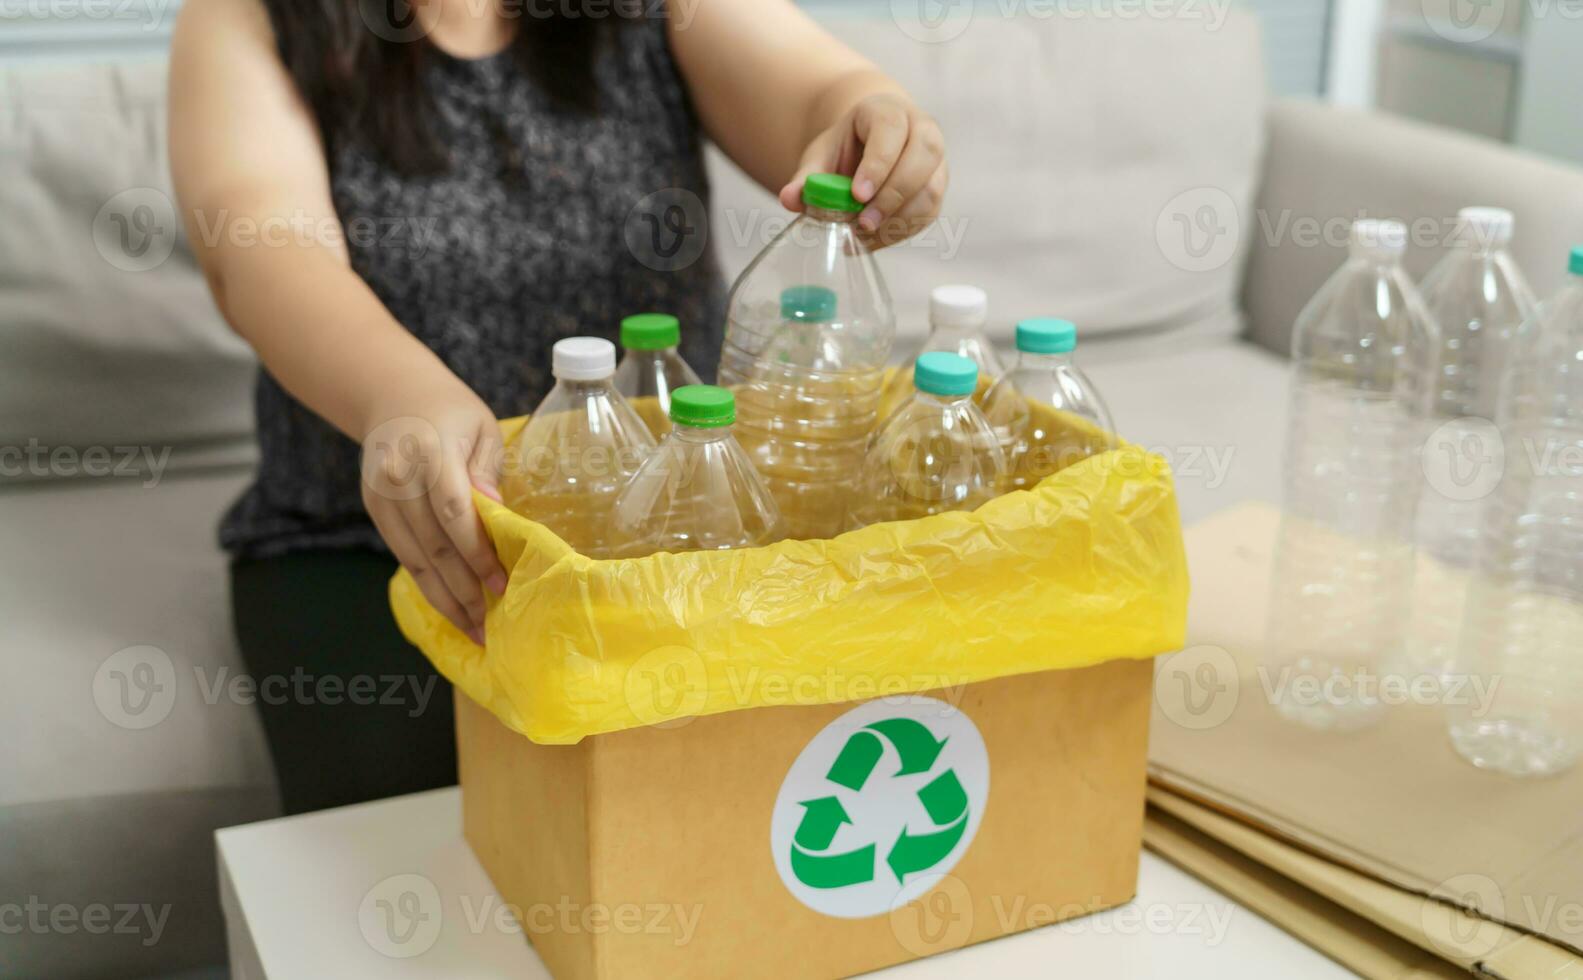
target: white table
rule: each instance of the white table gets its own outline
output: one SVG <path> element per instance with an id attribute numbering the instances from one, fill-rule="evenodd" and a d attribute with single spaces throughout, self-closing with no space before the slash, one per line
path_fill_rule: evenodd
<path id="1" fill-rule="evenodd" d="M 460 792 L 454 788 L 221 830 L 217 835 L 222 898 L 228 925 L 233 980 L 327 977 L 344 979 L 442 977 L 451 980 L 550 977 L 522 934 L 502 911 L 502 902 L 461 836 Z M 874 973 L 898 980 L 968 976 L 1023 977 L 1344 978 L 1352 974 L 1253 913 L 1149 852 L 1143 853 L 1138 896 L 1130 905 Z"/>

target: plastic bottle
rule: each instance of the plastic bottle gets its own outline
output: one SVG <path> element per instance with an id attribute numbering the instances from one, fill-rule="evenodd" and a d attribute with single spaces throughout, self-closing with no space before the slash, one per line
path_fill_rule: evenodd
<path id="1" fill-rule="evenodd" d="M 532 415 L 505 460 L 500 484 L 503 501 L 513 510 L 548 527 L 579 552 L 590 557 L 607 557 L 611 550 L 610 519 L 616 495 L 656 446 L 645 424 L 614 388 L 612 378 L 616 365 L 614 344 L 599 338 L 577 337 L 560 340 L 552 347 L 552 370 L 557 382 Z"/>
<path id="2" fill-rule="evenodd" d="M 818 173 L 807 177 L 801 196 L 806 208 L 747 268 L 731 290 L 719 382 L 735 390 L 738 412 L 737 437 L 768 484 L 794 539 L 831 537 L 841 530 L 868 439 L 876 424 L 885 366 L 894 336 L 894 315 L 890 297 L 873 256 L 857 237 L 854 221 L 862 206 L 852 197 L 849 178 Z"/>
<path id="3" fill-rule="evenodd" d="M 1077 330 L 1070 321 L 1053 318 L 1034 318 L 1018 322 L 1015 331 L 1018 358 L 1013 368 L 988 388 L 981 402 L 1007 460 L 1009 470 L 1008 489 L 1028 489 L 1050 474 L 1084 458 L 1115 447 L 1114 427 L 1108 410 L 1096 389 L 1073 361 Z"/>
<path id="4" fill-rule="evenodd" d="M 1469 597 L 1459 665 L 1471 681 L 1448 706 L 1451 739 L 1458 752 L 1476 765 L 1522 776 L 1558 773 L 1574 765 L 1583 749 L 1583 510 L 1583 246 L 1571 251 L 1568 284 L 1542 307 L 1511 353 L 1496 418 L 1505 448 L 1503 478 L 1486 502 L 1476 573 Z"/>
<path id="5" fill-rule="evenodd" d="M 941 285 L 931 291 L 929 301 L 930 332 L 919 353 L 942 351 L 959 354 L 974 361 L 978 365 L 981 397 L 990 384 L 1006 372 L 993 345 L 983 332 L 988 320 L 987 294 L 979 287 L 968 285 Z M 913 391 L 911 372 L 898 371 L 893 374 L 882 399 L 881 418 L 887 418 Z"/>
<path id="6" fill-rule="evenodd" d="M 615 372 L 614 383 L 617 391 L 632 404 L 657 440 L 670 430 L 669 414 L 671 393 L 680 387 L 701 384 L 699 377 L 678 353 L 680 327 L 676 316 L 660 313 L 644 313 L 625 317 L 620 323 L 620 344 L 625 352 Z"/>
<path id="7" fill-rule="evenodd" d="M 1514 229 L 1511 211 L 1477 206 L 1459 211 L 1455 245 L 1421 283 L 1423 299 L 1441 332 L 1438 363 L 1423 463 L 1426 477 L 1418 510 L 1417 547 L 1436 561 L 1421 564 L 1414 623 L 1409 644 L 1407 673 L 1447 679 L 1453 672 L 1468 583 L 1478 541 L 1481 505 L 1495 464 L 1491 454 L 1500 381 L 1518 331 L 1532 318 L 1536 304 L 1532 292 L 1507 250 Z"/>
<path id="8" fill-rule="evenodd" d="M 614 515 L 614 534 L 621 542 L 617 552 L 624 556 L 703 550 L 719 550 L 767 545 L 784 537 L 784 523 L 770 493 L 732 433 L 736 407 L 730 390 L 712 386 L 685 386 L 672 393 L 670 411 L 673 428 L 617 498 Z"/>
<path id="9" fill-rule="evenodd" d="M 1413 588 L 1415 511 L 1423 478 L 1418 453 L 1438 338 L 1436 327 L 1399 263 L 1406 246 L 1406 229 L 1400 222 L 1367 220 L 1353 224 L 1348 259 L 1300 313 L 1294 331 L 1293 374 L 1285 468 L 1284 505 L 1272 582 L 1263 681 L 1281 715 L 1316 728 L 1356 729 L 1377 720 L 1383 708 L 1380 686 L 1383 667 L 1401 662 Z"/>
<path id="10" fill-rule="evenodd" d="M 859 496 L 852 509 L 851 524 L 855 527 L 886 521 L 911 519 L 953 510 L 972 510 L 998 494 L 1006 477 L 1006 463 L 992 429 L 973 399 L 977 386 L 977 366 L 968 358 L 945 352 L 927 352 L 917 359 L 913 372 L 916 392 L 892 414 L 876 435 L 864 461 Z"/>

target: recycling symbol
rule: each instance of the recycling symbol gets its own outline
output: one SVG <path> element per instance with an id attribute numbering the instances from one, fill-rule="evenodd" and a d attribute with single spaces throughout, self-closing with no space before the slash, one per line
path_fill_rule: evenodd
<path id="1" fill-rule="evenodd" d="M 988 792 L 988 761 L 980 734 L 965 714 L 934 698 L 914 697 L 865 703 L 830 724 L 810 742 L 785 778 L 772 820 L 772 844 L 783 882 L 805 904 L 827 914 L 850 917 L 885 913 L 927 890 L 962 856 L 975 833 Z"/>

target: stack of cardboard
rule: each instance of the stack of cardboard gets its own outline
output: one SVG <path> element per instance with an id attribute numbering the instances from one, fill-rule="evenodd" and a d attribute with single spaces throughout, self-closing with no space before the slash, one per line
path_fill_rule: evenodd
<path id="1" fill-rule="evenodd" d="M 1549 779 L 1519 780 L 1474 769 L 1447 742 L 1441 703 L 1418 703 L 1413 692 L 1400 692 L 1381 725 L 1357 733 L 1320 733 L 1284 722 L 1270 706 L 1273 695 L 1289 679 L 1258 662 L 1279 512 L 1255 503 L 1220 514 L 1186 532 L 1194 594 L 1189 615 L 1189 647 L 1159 661 L 1150 754 L 1151 804 L 1145 842 L 1365 977 L 1456 976 L 1467 972 L 1496 977 L 1583 977 L 1583 768 Z M 1442 701 L 1449 695 L 1477 700 L 1489 693 L 1470 682 L 1461 690 L 1421 699 Z"/>

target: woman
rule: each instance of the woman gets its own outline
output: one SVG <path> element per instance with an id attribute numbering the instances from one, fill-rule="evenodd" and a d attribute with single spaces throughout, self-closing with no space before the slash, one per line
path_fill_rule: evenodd
<path id="1" fill-rule="evenodd" d="M 711 255 L 669 264 L 628 243 L 627 226 L 646 201 L 707 201 L 700 142 L 708 137 L 790 209 L 798 209 L 803 175 L 828 169 L 853 174 L 861 227 L 880 246 L 917 231 L 935 217 L 947 181 L 940 130 L 892 81 L 813 24 L 787 0 L 484 0 L 188 0 L 176 28 L 171 67 L 171 163 L 188 231 L 222 314 L 263 360 L 256 396 L 261 462 L 257 479 L 222 521 L 221 542 L 232 554 L 233 613 L 243 655 L 255 679 L 287 813 L 453 783 L 450 693 L 394 628 L 384 595 L 398 560 L 437 609 L 481 642 L 486 592 L 500 593 L 506 580 L 471 502 L 471 488 L 496 497 L 497 418 L 527 412 L 549 387 L 547 350 L 560 336 L 612 333 L 623 314 L 659 308 L 681 316 L 692 365 L 711 370 L 718 357 L 725 290 Z M 667 231 L 685 234 L 689 222 L 663 212 Z"/>

